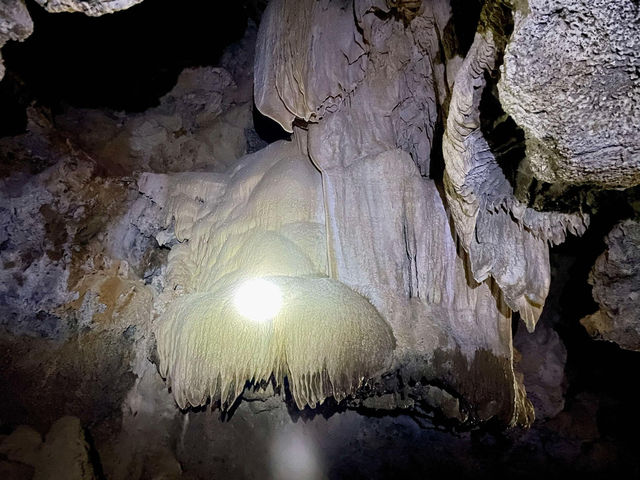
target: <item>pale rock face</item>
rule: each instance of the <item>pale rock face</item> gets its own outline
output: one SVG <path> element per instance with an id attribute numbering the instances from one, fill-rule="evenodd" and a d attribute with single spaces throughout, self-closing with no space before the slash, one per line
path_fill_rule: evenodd
<path id="1" fill-rule="evenodd" d="M 606 238 L 607 249 L 597 259 L 590 275 L 590 282 L 593 286 L 592 295 L 601 307 L 597 312 L 582 319 L 581 323 L 593 337 L 617 343 L 620 347 L 640 352 L 640 222 L 632 220 L 626 220 L 616 225 Z"/>
<path id="2" fill-rule="evenodd" d="M 637 2 L 626 0 L 613 2 L 605 0 L 529 0 L 529 10 L 516 13 L 515 30 L 506 49 L 499 88 L 502 106 L 526 132 L 527 154 L 535 177 L 545 182 L 587 183 L 609 187 L 627 187 L 640 183 L 640 145 L 638 141 L 640 118 L 640 13 Z"/>
<path id="3" fill-rule="evenodd" d="M 326 221 L 329 275 L 368 297 L 389 324 L 398 342 L 395 354 L 396 364 L 407 377 L 444 378 L 472 402 L 480 419 L 498 416 L 508 423 L 525 422 L 531 412 L 514 375 L 511 362 L 510 312 L 493 280 L 485 278 L 479 283 L 467 276 L 467 254 L 458 250 L 443 200 L 434 181 L 422 175 L 428 174 L 439 87 L 445 81 L 433 67 L 438 54 L 438 31 L 447 23 L 440 4 L 421 9 L 406 28 L 385 3 L 354 2 L 355 27 L 348 2 L 297 2 L 277 1 L 270 3 L 257 38 L 255 87 L 257 107 L 290 131 L 295 118 L 308 121 L 308 154 L 322 174 Z M 470 377 L 476 368 L 500 385 L 490 401 Z M 325 35 L 333 48 L 312 40 Z"/>
<path id="4" fill-rule="evenodd" d="M 132 6 L 142 2 L 144 0 L 35 0 L 48 11 L 53 13 L 68 12 L 81 12 L 90 16 L 99 16 L 130 8 Z"/>
<path id="5" fill-rule="evenodd" d="M 65 478 L 71 480 L 94 480 L 95 476 L 88 454 L 89 448 L 80 421 L 77 417 L 66 416 L 56 421 L 47 434 L 35 467 L 34 480 L 43 480 L 55 478 Z"/>
<path id="6" fill-rule="evenodd" d="M 297 117 L 308 121 L 322 118 L 327 110 L 335 109 L 335 105 L 345 100 L 363 77 L 362 65 L 365 60 L 363 46 L 354 41 L 357 36 L 356 26 L 349 15 L 353 7 L 351 1 L 328 2 L 303 2 L 308 10 L 303 15 L 297 1 L 282 1 L 267 9 L 261 23 L 256 50 L 257 61 L 254 70 L 254 82 L 256 94 L 256 102 L 262 113 L 279 122 L 287 132 L 292 132 L 292 122 Z M 286 61 L 293 60 L 293 53 L 301 55 L 289 71 L 280 69 L 278 63 L 262 60 L 270 52 Z M 296 26 L 295 28 L 281 29 L 282 25 Z M 329 64 L 335 68 L 326 68 Z"/>
<path id="7" fill-rule="evenodd" d="M 339 282 L 326 276 L 326 239 L 320 176 L 297 142 L 281 141 L 243 159 L 228 175 L 214 178 L 182 176 L 175 179 L 166 210 L 181 245 L 173 246 L 168 263 L 168 283 L 165 294 L 171 297 L 156 329 L 161 374 L 167 378 L 179 407 L 198 406 L 210 399 L 220 400 L 224 408 L 231 406 L 242 393 L 246 382 L 267 383 L 273 374 L 278 385 L 283 385 L 285 375 L 298 408 L 320 405 L 328 395 L 340 399 L 359 388 L 361 382 L 386 368 L 395 342 L 390 329 L 367 299 Z M 279 295 L 281 306 L 261 323 L 244 317 L 234 300 L 245 281 L 265 281 L 272 296 Z M 161 197 L 162 190 L 149 188 L 152 178 L 147 176 L 141 183 Z M 244 302 L 253 303 L 264 301 L 250 296 Z M 175 290 L 184 293 L 173 299 Z"/>

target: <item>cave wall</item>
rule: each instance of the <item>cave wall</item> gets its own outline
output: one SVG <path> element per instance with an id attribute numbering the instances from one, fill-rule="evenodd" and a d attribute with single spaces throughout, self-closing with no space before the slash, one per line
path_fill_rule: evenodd
<path id="1" fill-rule="evenodd" d="M 56 113 L 36 103 L 28 109 L 27 133 L 1 139 L 0 358 L 0 426 L 0 467 L 18 478 L 54 475 L 56 450 L 72 452 L 78 478 L 205 478 L 212 472 L 229 477 L 315 478 L 366 475 L 379 479 L 397 471 L 466 476 L 496 474 L 502 461 L 515 473 L 544 471 L 545 462 L 555 461 L 560 471 L 640 471 L 629 452 L 634 445 L 618 443 L 596 419 L 607 406 L 592 394 L 570 392 L 571 352 L 559 326 L 567 315 L 551 280 L 564 274 L 548 261 L 553 246 L 586 231 L 610 197 L 607 189 L 631 187 L 638 183 L 638 80 L 633 43 L 638 37 L 638 5 L 620 0 L 613 9 L 578 1 L 559 9 L 551 2 L 488 1 L 476 6 L 477 20 L 461 21 L 459 2 L 271 0 L 257 27 L 249 23 L 244 39 L 229 47 L 216 66 L 187 68 L 156 106 L 137 113 L 72 107 Z M 179 351 L 172 361 L 157 345 L 172 306 L 204 291 L 223 298 L 220 281 L 249 274 L 326 278 L 373 306 L 393 334 L 393 352 L 382 370 L 366 372 L 362 383 L 342 390 L 334 382 L 300 396 L 291 385 L 292 372 L 275 381 L 248 373 L 235 381 L 235 396 L 229 404 L 206 394 L 176 407 L 177 390 L 163 367 L 182 359 L 181 369 L 208 368 Z M 589 278 L 600 309 L 581 320 L 590 335 L 638 350 L 637 220 L 623 218 L 612 230 Z M 25 39 L 34 27 L 22 1 L 0 5 L 0 43 Z M 94 16 L 126 8 L 138 2 L 68 2 L 41 2 L 50 12 L 77 11 Z M 495 146 L 496 131 L 507 119 L 521 136 L 514 157 L 505 158 Z M 291 136 L 268 146 L 257 131 L 256 111 L 276 121 Z M 333 327 L 311 319 L 315 338 L 323 338 Z M 516 426 L 533 427 L 504 435 L 486 432 Z M 490 96 L 503 108 L 499 115 L 485 108 Z M 637 215 L 636 194 L 629 190 L 630 216 Z M 285 264 L 295 249 L 305 261 Z M 332 353 L 338 339 L 320 350 Z M 457 437 L 433 428 L 455 429 Z M 368 348 L 363 340 L 348 349 Z"/>

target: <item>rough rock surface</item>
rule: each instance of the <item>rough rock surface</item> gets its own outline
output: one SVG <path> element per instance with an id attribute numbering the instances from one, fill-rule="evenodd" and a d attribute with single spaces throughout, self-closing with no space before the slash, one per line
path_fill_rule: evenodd
<path id="1" fill-rule="evenodd" d="M 0 443 L 0 454 L 4 455 L 8 460 L 34 466 L 38 461 L 39 452 L 42 446 L 43 440 L 42 435 L 30 426 L 20 425 L 8 436 Z"/>
<path id="2" fill-rule="evenodd" d="M 597 312 L 582 319 L 581 323 L 591 335 L 597 338 L 614 342 L 626 349 L 640 351 L 640 222 L 632 220 L 627 220 L 615 226 L 606 239 L 607 249 L 596 261 L 591 273 L 589 280 L 593 287 L 592 293 L 600 308 Z"/>
<path id="3" fill-rule="evenodd" d="M 33 24 L 23 0 L 5 0 L 0 5 L 0 50 L 7 41 L 23 41 L 33 32 Z M 2 60 L 2 56 L 0 54 L 0 81 L 3 78 L 5 70 Z"/>
<path id="4" fill-rule="evenodd" d="M 637 2 L 630 0 L 612 1 L 604 0 L 528 0 L 528 11 L 518 11 L 515 17 L 515 30 L 506 50 L 499 87 L 503 108 L 525 131 L 527 142 L 527 155 L 534 175 L 543 182 L 588 183 L 610 187 L 637 185 L 640 181 L 640 146 L 637 139 L 640 131 L 640 9 Z"/>
<path id="5" fill-rule="evenodd" d="M 492 152 L 481 130 L 480 107 L 481 97 L 487 85 L 487 78 L 493 74 L 506 42 L 505 30 L 508 24 L 509 11 L 500 1 L 487 3 L 482 11 L 479 29 L 468 53 L 456 76 L 443 142 L 443 151 L 445 162 L 445 188 L 456 230 L 462 244 L 469 255 L 471 270 L 476 281 L 480 282 L 492 276 L 504 293 L 506 302 L 512 310 L 519 312 L 529 330 L 533 330 L 540 315 L 548 292 L 550 277 L 548 243 L 562 243 L 567 229 L 575 234 L 582 234 L 589 220 L 582 215 L 537 211 L 515 197 L 514 189 Z"/>
<path id="6" fill-rule="evenodd" d="M 98 164 L 67 140 L 61 139 L 44 117 L 33 110 L 29 133 L 10 141 L 3 141 L 0 150 L 7 160 L 34 170 L 16 171 L 1 180 L 2 207 L 0 211 L 3 221 L 1 237 L 3 246 L 0 256 L 2 263 L 0 295 L 2 299 L 0 324 L 14 334 L 30 335 L 63 340 L 76 330 L 86 328 L 96 321 L 93 316 L 97 314 L 108 317 L 123 309 L 122 316 L 137 315 L 125 297 L 134 291 L 144 292 L 144 284 L 138 285 L 130 276 L 129 267 L 140 268 L 150 240 L 138 237 L 145 224 L 140 218 L 121 226 L 120 217 L 138 197 L 137 189 L 131 187 L 129 179 L 105 176 Z M 73 324 L 61 320 L 63 305 L 69 305 L 76 320 Z M 102 274 L 112 278 L 111 283 L 105 283 Z M 136 235 L 128 233 L 132 228 Z M 109 296 L 109 301 L 100 303 Z"/>
<path id="7" fill-rule="evenodd" d="M 532 337 L 521 328 L 512 341 L 511 311 L 519 310 L 530 329 L 534 326 L 548 290 L 548 244 L 562 241 L 566 231 L 581 233 L 587 219 L 578 213 L 537 209 L 515 193 L 522 185 L 513 185 L 483 134 L 482 98 L 495 80 L 512 13 L 505 2 L 491 2 L 468 52 L 453 49 L 454 8 L 448 1 L 273 0 L 262 18 L 256 63 L 256 105 L 292 133 L 292 139 L 243 157 L 265 143 L 255 137 L 251 121 L 252 27 L 244 41 L 226 52 L 220 66 L 186 70 L 158 106 L 140 114 L 75 109 L 52 119 L 49 112 L 30 108 L 28 134 L 0 140 L 0 478 L 56 475 L 37 471 L 41 454 L 49 468 L 75 468 L 62 478 L 92 478 L 81 423 L 89 428 L 102 471 L 95 476 L 113 479 L 271 477 L 282 478 L 415 476 L 416 470 L 437 477 L 476 477 L 479 471 L 496 479 L 508 468 L 512 476 L 542 477 L 551 458 L 558 473 L 639 470 L 634 448 L 619 451 L 603 428 L 599 400 L 587 394 L 564 401 L 566 352 L 550 324 L 542 323 Z M 308 389 L 302 394 L 269 381 L 247 386 L 251 373 L 234 378 L 234 395 L 242 396 L 224 410 L 216 403 L 181 411 L 155 366 L 168 364 L 162 348 L 154 349 L 164 316 L 182 298 L 211 290 L 235 276 L 268 272 L 321 280 L 366 298 L 389 325 L 396 340 L 391 368 L 349 392 Z M 637 223 L 624 222 L 611 234 L 609 254 L 594 269 L 594 294 L 616 328 L 602 335 L 623 343 L 638 338 L 634 325 Z M 475 427 L 494 420 L 504 425 L 530 425 L 534 407 L 543 423 L 503 437 Z M 308 349 L 336 330 L 316 321 L 302 340 Z M 119 5 L 116 2 L 48 2 L 53 9 L 63 6 L 86 9 Z M 544 2 L 532 0 L 531 19 L 516 13 L 516 40 L 526 19 L 536 22 Z M 334 343 L 362 352 L 362 338 L 338 338 Z M 446 122 L 443 183 L 438 128 Z M 171 360 L 175 365 L 207 369 L 207 361 Z M 72 414 L 79 418 L 59 421 L 43 441 L 40 433 L 62 416 Z M 454 436 L 433 426 L 463 426 Z M 529 164 L 511 165 L 532 180 Z M 316 369 L 319 357 L 299 355 Z M 201 388 L 191 404 L 207 403 Z M 234 356 L 215 365 L 237 367 Z M 189 344 L 198 346 L 206 337 L 192 335 Z M 317 381 L 300 381 L 299 392 Z M 175 314 L 174 325 L 189 329 Z M 206 298 L 205 309 L 219 300 Z"/>
<path id="8" fill-rule="evenodd" d="M 53 13 L 66 12 L 81 12 L 90 16 L 98 16 L 130 8 L 132 6 L 142 2 L 144 0 L 35 0 L 48 11 Z"/>
<path id="9" fill-rule="evenodd" d="M 51 427 L 45 438 L 35 468 L 34 480 L 44 480 L 56 478 L 65 478 L 71 480 L 93 480 L 95 476 L 93 468 L 89 461 L 88 449 L 89 450 L 80 421 L 77 417 L 66 416 L 56 421 Z"/>
<path id="10" fill-rule="evenodd" d="M 567 352 L 559 336 L 544 320 L 538 325 L 533 333 L 519 329 L 514 338 L 514 346 L 517 350 L 517 359 L 518 371 L 523 374 L 527 395 L 535 409 L 536 419 L 542 420 L 554 417 L 562 411 L 565 405 L 564 397 L 567 381 L 564 371 L 567 357 Z"/>
<path id="11" fill-rule="evenodd" d="M 246 131 L 252 128 L 250 93 L 238 90 L 231 74 L 223 68 L 204 67 L 184 70 L 180 76 L 175 87 L 160 100 L 160 105 L 137 115 L 127 115 L 123 113 L 81 109 L 72 111 L 57 120 L 58 127 L 68 135 L 78 139 L 79 145 L 95 159 L 109 169 L 112 175 L 126 175 L 143 171 L 172 172 L 205 170 L 224 171 L 246 152 L 247 146 Z"/>
<path id="12" fill-rule="evenodd" d="M 131 368 L 134 346 L 150 316 L 152 296 L 150 284 L 155 272 L 153 238 L 150 232 L 141 233 L 154 224 L 152 210 L 144 207 L 129 213 L 127 209 L 145 202 L 130 178 L 107 176 L 101 167 L 51 126 L 46 117 L 32 109 L 29 133 L 1 141 L 0 151 L 5 163 L 0 184 L 2 227 L 0 286 L 0 377 L 5 386 L 0 393 L 3 421 L 11 423 L 22 421 L 42 426 L 67 413 L 75 414 L 87 423 L 112 422 L 134 380 Z"/>

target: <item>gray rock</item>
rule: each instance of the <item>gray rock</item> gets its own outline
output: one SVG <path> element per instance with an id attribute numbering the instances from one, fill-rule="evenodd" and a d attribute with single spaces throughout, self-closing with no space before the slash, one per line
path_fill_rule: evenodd
<path id="1" fill-rule="evenodd" d="M 540 322 L 533 333 L 525 332 L 520 328 L 514 338 L 514 347 L 519 351 L 518 371 L 523 374 L 527 395 L 534 407 L 537 419 L 544 420 L 555 416 L 563 410 L 565 404 L 564 397 L 567 381 L 564 373 L 567 356 L 567 352 L 558 334 L 546 322 Z"/>
<path id="2" fill-rule="evenodd" d="M 566 231 L 576 234 L 582 234 L 588 224 L 588 218 L 580 213 L 572 214 L 538 211 L 517 199 L 512 186 L 492 152 L 481 130 L 480 108 L 481 96 L 486 86 L 486 76 L 493 73 L 507 39 L 503 30 L 508 20 L 501 1 L 491 1 L 483 8 L 479 27 L 472 45 L 456 76 L 443 142 L 443 151 L 445 162 L 445 189 L 456 231 L 469 257 L 471 270 L 475 281 L 481 282 L 490 277 L 494 278 L 504 294 L 505 300 L 511 309 L 519 312 L 528 329 L 532 331 L 541 313 L 549 288 L 550 274 L 548 244 L 560 243 L 565 240 Z"/>
<path id="3" fill-rule="evenodd" d="M 640 222 L 632 220 L 625 220 L 615 226 L 606 238 L 607 249 L 598 257 L 588 280 L 593 286 L 592 293 L 600 308 L 597 312 L 582 319 L 581 323 L 591 335 L 597 338 L 614 342 L 626 349 L 640 351 Z"/>
<path id="4" fill-rule="evenodd" d="M 48 11 L 53 13 L 68 12 L 81 12 L 90 16 L 99 16 L 130 8 L 132 6 L 142 2 L 144 0 L 35 0 Z"/>
<path id="5" fill-rule="evenodd" d="M 609 187 L 631 186 L 640 183 L 640 39 L 640 10 L 634 0 L 528 0 L 528 10 L 516 12 L 514 32 L 506 49 L 499 87 L 502 107 L 526 132 L 527 156 L 536 177 L 544 182 L 587 183 Z"/>
<path id="6" fill-rule="evenodd" d="M 183 70 L 173 89 L 161 98 L 159 106 L 135 115 L 81 109 L 73 110 L 55 119 L 58 127 L 67 134 L 77 139 L 79 146 L 89 154 L 110 173 L 119 176 L 148 171 L 163 173 L 174 172 L 213 170 L 223 172 L 247 151 L 245 131 L 253 129 L 250 97 L 239 91 L 230 73 L 223 68 L 203 67 Z"/>

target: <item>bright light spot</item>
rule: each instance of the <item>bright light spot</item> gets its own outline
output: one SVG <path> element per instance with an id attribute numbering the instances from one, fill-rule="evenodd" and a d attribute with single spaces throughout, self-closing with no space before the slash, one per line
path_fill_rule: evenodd
<path id="1" fill-rule="evenodd" d="M 234 304 L 239 313 L 250 320 L 257 322 L 263 322 L 271 319 L 277 315 L 282 305 L 282 296 L 279 288 L 269 281 L 262 279 L 252 279 L 243 283 L 237 290 L 234 297 Z"/>

